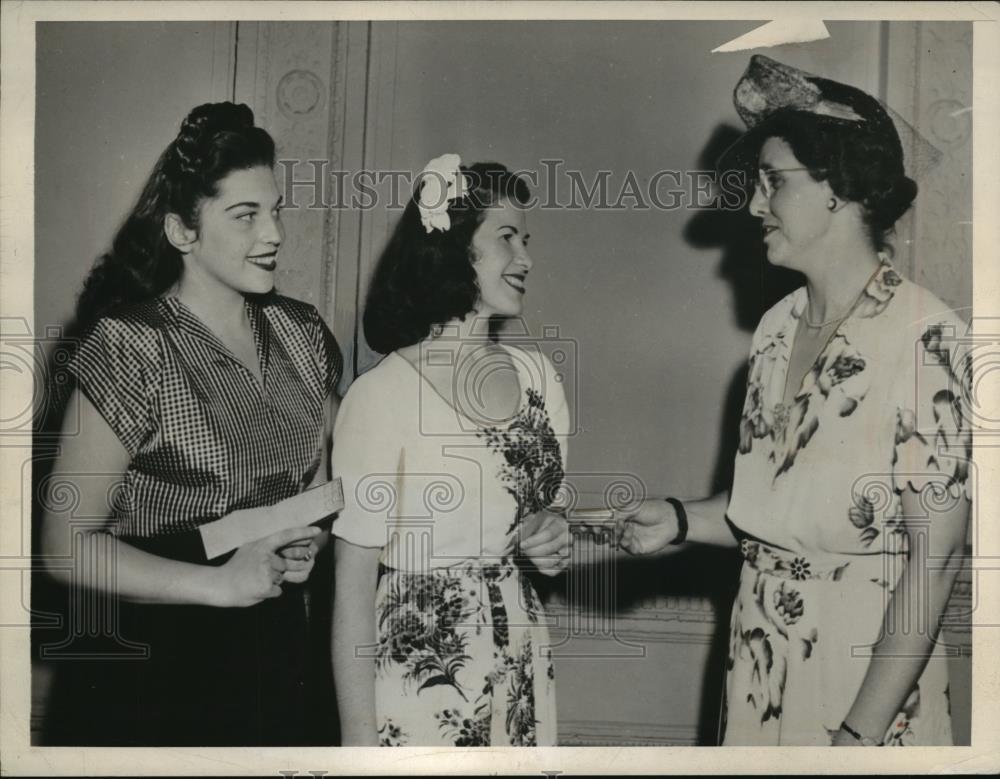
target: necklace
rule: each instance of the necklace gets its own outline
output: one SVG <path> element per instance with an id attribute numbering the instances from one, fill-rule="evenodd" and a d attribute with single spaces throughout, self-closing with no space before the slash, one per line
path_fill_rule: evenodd
<path id="1" fill-rule="evenodd" d="M 845 312 L 824 322 L 818 323 L 811 322 L 807 317 L 804 308 L 799 321 L 808 327 L 821 332 L 832 324 L 840 325 L 846 320 L 858 305 L 872 281 L 881 268 L 881 264 L 872 274 Z M 783 388 L 782 399 L 773 406 L 773 428 L 775 435 L 782 436 L 789 421 L 791 405 L 784 402 L 790 372 L 786 369 Z M 825 352 L 836 333 L 836 329 L 827 338 L 816 359 Z"/>
<path id="2" fill-rule="evenodd" d="M 810 320 L 806 313 L 807 305 L 802 314 L 802 321 L 808 328 L 820 330 L 834 324 L 839 324 L 845 320 L 853 311 L 868 288 L 872 280 L 881 268 L 881 265 L 873 273 L 857 295 L 850 303 L 844 311 L 825 321 L 817 323 Z"/>
<path id="3" fill-rule="evenodd" d="M 851 312 L 854 308 L 857 301 L 860 297 L 860 294 L 850 305 L 846 310 L 823 322 L 818 323 L 811 321 L 805 313 L 803 315 L 803 321 L 806 326 L 813 329 L 822 329 L 828 327 L 829 325 L 842 322 Z"/>

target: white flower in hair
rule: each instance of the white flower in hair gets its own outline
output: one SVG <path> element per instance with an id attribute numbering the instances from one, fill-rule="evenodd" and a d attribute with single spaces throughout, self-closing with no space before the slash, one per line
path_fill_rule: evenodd
<path id="1" fill-rule="evenodd" d="M 450 229 L 451 224 L 447 209 L 451 202 L 465 195 L 467 186 L 465 178 L 460 169 L 461 159 L 458 154 L 445 154 L 430 161 L 419 176 L 421 180 L 419 198 L 417 203 L 423 225 L 428 233 L 436 229 L 443 232 Z"/>

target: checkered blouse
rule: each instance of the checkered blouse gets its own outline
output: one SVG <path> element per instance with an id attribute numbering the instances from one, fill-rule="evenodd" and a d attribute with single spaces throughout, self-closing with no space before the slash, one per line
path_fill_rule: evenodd
<path id="1" fill-rule="evenodd" d="M 324 404 L 342 372 L 341 353 L 333 336 L 314 306 L 276 295 L 245 301 L 263 376 L 263 385 L 184 304 L 174 297 L 159 298 L 99 320 L 81 343 L 71 366 L 81 390 L 105 418 L 132 458 L 112 509 L 117 535 L 151 537 L 188 531 L 237 509 L 268 505 L 298 493 L 311 481 L 318 467 L 323 434 Z"/>

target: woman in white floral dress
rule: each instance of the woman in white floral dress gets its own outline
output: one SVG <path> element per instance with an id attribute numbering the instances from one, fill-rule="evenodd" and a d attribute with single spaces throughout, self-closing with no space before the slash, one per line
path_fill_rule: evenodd
<path id="1" fill-rule="evenodd" d="M 937 631 L 964 551 L 970 504 L 969 464 L 971 437 L 963 396 L 971 365 L 959 345 L 966 326 L 933 294 L 902 278 L 889 261 L 887 235 L 916 195 L 916 184 L 905 175 L 899 134 L 883 107 L 866 93 L 755 56 L 735 91 L 736 106 L 750 130 L 724 158 L 727 167 L 754 165 L 757 185 L 749 209 L 761 220 L 769 262 L 803 272 L 807 283 L 766 312 L 753 337 L 749 378 L 731 494 L 693 502 L 648 502 L 622 522 L 622 544 L 634 554 L 661 554 L 687 540 L 740 547 L 745 561 L 732 617 L 721 743 L 728 745 L 938 745 L 951 743 L 947 666 Z"/>
<path id="2" fill-rule="evenodd" d="M 445 155 L 428 165 L 414 201 L 408 205 L 374 275 L 365 310 L 365 333 L 370 346 L 388 356 L 352 384 L 337 418 L 333 470 L 343 481 L 346 506 L 332 525 L 337 547 L 333 658 L 343 745 L 426 746 L 553 746 L 556 737 L 554 680 L 545 615 L 525 568 L 552 575 L 564 568 L 569 540 L 566 520 L 547 511 L 562 483 L 568 415 L 560 378 L 541 351 L 500 344 L 493 334 L 496 320 L 520 315 L 531 261 L 524 212 L 530 197 L 525 183 L 498 164 L 460 167 L 457 155 Z"/>

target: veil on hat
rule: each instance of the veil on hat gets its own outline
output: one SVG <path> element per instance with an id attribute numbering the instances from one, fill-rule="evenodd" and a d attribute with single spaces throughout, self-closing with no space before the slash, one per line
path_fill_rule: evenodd
<path id="1" fill-rule="evenodd" d="M 940 161 L 943 154 L 908 122 L 883 102 L 855 87 L 816 76 L 761 55 L 754 55 L 734 90 L 734 106 L 749 130 L 722 154 L 717 165 L 719 170 L 736 168 L 744 170 L 755 167 L 759 141 L 763 139 L 768 120 L 777 112 L 786 110 L 807 113 L 832 124 L 863 125 L 872 131 L 890 138 L 897 147 L 908 176 L 918 180 Z"/>

